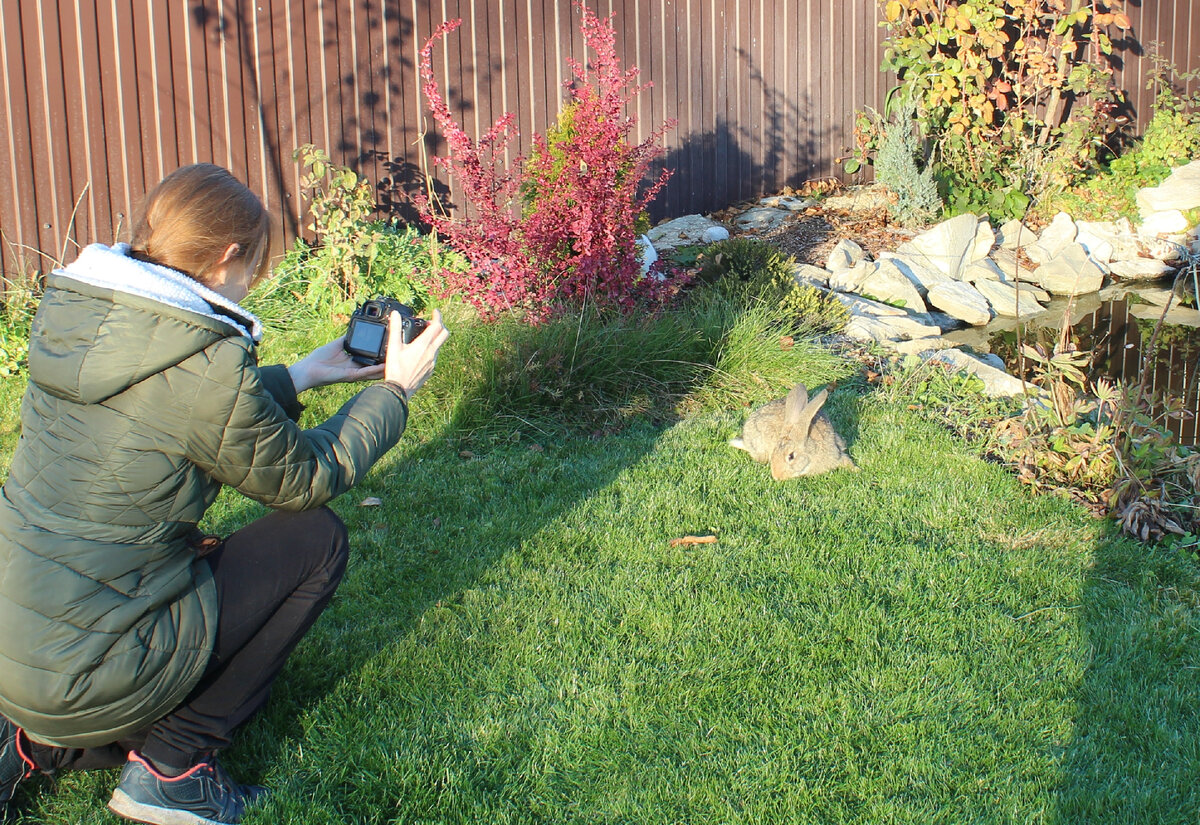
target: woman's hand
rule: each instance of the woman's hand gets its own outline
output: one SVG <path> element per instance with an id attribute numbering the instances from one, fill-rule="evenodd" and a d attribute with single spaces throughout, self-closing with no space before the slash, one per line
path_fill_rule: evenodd
<path id="1" fill-rule="evenodd" d="M 350 355 L 344 350 L 344 335 L 317 348 L 304 358 L 292 365 L 288 369 L 298 394 L 305 390 L 335 383 L 363 381 L 381 377 L 384 372 L 384 364 L 363 366 L 353 361 Z"/>
<path id="2" fill-rule="evenodd" d="M 402 322 L 398 312 L 392 311 L 389 321 L 389 337 L 385 364 L 384 379 L 401 387 L 408 399 L 425 383 L 434 368 L 438 351 L 450 333 L 443 326 L 441 312 L 436 309 L 425 329 L 407 345 L 403 343 L 401 331 Z"/>

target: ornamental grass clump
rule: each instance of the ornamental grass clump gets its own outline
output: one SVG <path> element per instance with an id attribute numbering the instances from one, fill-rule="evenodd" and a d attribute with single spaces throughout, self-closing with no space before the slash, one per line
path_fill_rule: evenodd
<path id="1" fill-rule="evenodd" d="M 623 309 L 660 304 L 676 292 L 679 282 L 654 273 L 645 274 L 635 228 L 642 213 L 671 176 L 666 168 L 643 190 L 652 162 L 663 152 L 659 141 L 675 121 L 668 121 L 640 144 L 629 141 L 637 119 L 627 114 L 635 97 L 650 84 L 636 84 L 638 68 L 622 69 L 617 59 L 611 23 L 577 3 L 583 14 L 581 33 L 592 58 L 588 65 L 568 59 L 573 79 L 565 84 L 571 98 L 551 139 L 535 134 L 531 155 L 505 167 L 502 154 L 515 133 L 514 116 L 508 112 L 475 142 L 456 123 L 433 75 L 432 45 L 461 24 L 461 19 L 439 25 L 421 51 L 420 69 L 431 113 L 447 142 L 450 153 L 433 161 L 455 179 L 468 206 L 454 215 L 446 214 L 427 196 L 417 200 L 424 219 L 471 263 L 469 271 L 445 273 L 446 292 L 460 295 L 489 319 L 506 313 L 536 324 L 584 305 Z"/>

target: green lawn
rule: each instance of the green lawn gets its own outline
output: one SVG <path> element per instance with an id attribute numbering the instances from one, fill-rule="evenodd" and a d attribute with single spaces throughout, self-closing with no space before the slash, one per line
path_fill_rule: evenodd
<path id="1" fill-rule="evenodd" d="M 1191 560 L 1137 546 L 1063 499 L 1031 496 L 1010 474 L 900 404 L 845 386 L 830 407 L 861 470 L 781 483 L 726 443 L 745 411 L 710 406 L 675 424 L 638 419 L 615 434 L 531 436 L 529 429 L 470 437 L 453 429 L 435 383 L 416 402 L 410 433 L 361 486 L 333 505 L 352 528 L 354 555 L 345 584 L 288 666 L 268 707 L 226 756 L 237 776 L 270 785 L 276 796 L 251 823 L 1191 823 L 1200 808 L 1200 572 Z M 116 773 L 62 776 L 25 794 L 25 822 L 115 823 L 103 809 Z M 223 495 L 208 527 L 231 530 L 261 511 L 238 496 Z M 15 441 L 15 390 L 10 383 L 0 404 L 0 471 Z M 717 543 L 672 547 L 670 538 L 715 534 Z M 462 339 L 447 357 L 473 357 Z M 327 397 L 310 411 L 315 416 L 337 401 Z"/>

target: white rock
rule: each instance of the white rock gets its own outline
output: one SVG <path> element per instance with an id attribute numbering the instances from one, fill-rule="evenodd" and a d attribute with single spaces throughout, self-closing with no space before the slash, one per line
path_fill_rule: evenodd
<path id="1" fill-rule="evenodd" d="M 800 212 L 817 205 L 817 201 L 810 199 L 804 199 L 788 196 L 772 196 L 764 198 L 759 201 L 760 206 L 787 210 L 793 212 Z"/>
<path id="2" fill-rule="evenodd" d="M 1161 316 L 1165 324 L 1170 324 L 1194 327 L 1200 327 L 1200 310 L 1182 307 L 1176 305 L 1171 307 L 1164 316 L 1161 307 L 1143 304 L 1130 306 L 1129 312 L 1136 317 L 1144 320 L 1157 321 Z"/>
<path id="3" fill-rule="evenodd" d="M 904 316 L 887 316 L 853 315 L 845 328 L 845 334 L 858 340 L 869 340 L 878 342 L 926 338 L 942 334 L 940 328 L 927 326 L 911 320 Z"/>
<path id="4" fill-rule="evenodd" d="M 1033 280 L 1046 290 L 1057 295 L 1077 295 L 1098 291 L 1103 284 L 1104 273 L 1094 261 L 1090 259 L 1082 246 L 1072 243 L 1063 248 L 1056 256 L 1039 267 L 1032 275 Z"/>
<path id="5" fill-rule="evenodd" d="M 1016 396 L 1025 394 L 1026 392 L 1037 393 L 1037 387 L 1022 381 L 1002 370 L 981 361 L 958 349 L 947 349 L 933 354 L 928 360 L 934 363 L 944 363 L 957 371 L 964 371 L 980 377 L 984 384 L 984 392 L 990 396 Z"/>
<path id="6" fill-rule="evenodd" d="M 986 280 L 976 282 L 975 286 L 987 300 L 995 312 L 999 315 L 1014 318 L 1026 318 L 1042 312 L 1045 308 L 1034 296 L 1028 287 L 1019 288 L 1010 283 Z"/>
<path id="7" fill-rule="evenodd" d="M 1159 236 L 1185 232 L 1189 228 L 1188 221 L 1181 210 L 1172 210 L 1158 211 L 1142 215 L 1143 219 L 1138 232 L 1144 239 L 1155 238 Z"/>
<path id="8" fill-rule="evenodd" d="M 1093 258 L 1102 259 L 1107 247 L 1106 263 L 1115 260 L 1128 260 L 1136 258 L 1140 255 L 1140 246 L 1138 237 L 1128 219 L 1123 218 L 1117 221 L 1096 222 L 1076 221 L 1078 231 L 1076 241 L 1088 249 Z"/>
<path id="9" fill-rule="evenodd" d="M 1180 210 L 1189 210 L 1200 206 L 1200 160 L 1194 160 L 1189 164 L 1176 168 L 1164 182 L 1157 187 L 1141 189 L 1135 199 L 1144 222 L 1153 213 Z"/>
<path id="10" fill-rule="evenodd" d="M 865 260 L 861 260 L 849 268 L 842 268 L 835 266 L 826 267 L 830 272 L 829 285 L 832 289 L 842 292 L 850 292 L 855 293 L 860 292 L 860 287 L 870 273 L 874 271 L 876 263 Z M 834 261 L 832 254 L 830 264 L 840 264 L 842 261 Z"/>
<path id="11" fill-rule="evenodd" d="M 1148 258 L 1140 258 L 1135 260 L 1125 261 L 1114 261 L 1109 266 L 1111 273 L 1115 276 L 1124 280 L 1152 280 L 1160 278 L 1173 271 L 1173 267 L 1159 260 Z"/>
<path id="12" fill-rule="evenodd" d="M 793 268 L 792 273 L 797 282 L 803 285 L 812 285 L 827 288 L 829 284 L 830 273 L 825 269 L 808 264 L 796 264 Z"/>
<path id="13" fill-rule="evenodd" d="M 979 218 L 972 214 L 966 213 L 941 223 L 898 247 L 897 252 L 911 256 L 955 280 L 960 279 L 962 271 L 968 264 L 986 257 L 994 241 L 994 234 L 988 225 L 986 231 L 981 229 Z"/>
<path id="14" fill-rule="evenodd" d="M 993 251 L 990 259 L 1002 272 L 1006 279 L 1014 281 L 1019 280 L 1029 281 L 1034 270 L 1027 266 L 1021 264 L 1016 253 L 1007 249 L 1001 248 Z"/>
<path id="15" fill-rule="evenodd" d="M 651 267 L 658 259 L 658 255 L 652 242 L 648 236 L 643 235 L 635 240 L 636 244 L 641 248 L 642 256 L 643 274 L 648 274 Z"/>
<path id="16" fill-rule="evenodd" d="M 932 286 L 942 283 L 950 283 L 955 282 L 949 276 L 927 264 L 920 258 L 913 255 L 886 252 L 880 254 L 880 260 L 888 260 L 895 264 L 899 271 L 908 278 L 922 295 Z"/>
<path id="17" fill-rule="evenodd" d="M 1055 257 L 1069 244 L 1074 243 L 1077 233 L 1077 228 L 1072 218 L 1064 212 L 1059 212 L 1044 230 L 1036 242 L 1026 247 L 1026 254 L 1034 261 L 1038 263 L 1044 263 Z"/>
<path id="18" fill-rule="evenodd" d="M 1168 301 L 1174 302 L 1174 297 L 1171 289 L 1163 288 L 1139 288 L 1135 294 L 1142 299 L 1161 308 L 1167 305 Z"/>
<path id="19" fill-rule="evenodd" d="M 678 247 L 704 243 L 703 237 L 706 230 L 716 227 L 724 228 L 720 223 L 698 214 L 693 214 L 662 223 L 650 229 L 647 235 L 659 251 L 673 250 Z"/>
<path id="20" fill-rule="evenodd" d="M 875 263 L 862 261 L 851 270 L 831 273 L 829 285 L 834 289 L 845 292 L 855 292 L 880 302 L 917 311 L 924 311 L 925 305 L 920 293 L 912 283 L 900 270 L 893 261 L 888 260 Z"/>
<path id="21" fill-rule="evenodd" d="M 953 343 L 939 336 L 918 338 L 904 340 L 889 340 L 881 342 L 887 349 L 906 355 L 920 355 L 926 352 L 937 351 L 954 347 Z"/>
<path id="22" fill-rule="evenodd" d="M 714 243 L 729 239 L 730 235 L 729 230 L 722 226 L 713 226 L 704 230 L 701 236 L 701 240 L 705 243 Z"/>
<path id="23" fill-rule="evenodd" d="M 757 207 L 748 210 L 735 218 L 735 222 L 740 229 L 747 230 L 754 230 L 763 232 L 772 230 L 780 226 L 789 214 L 786 210 L 764 207 Z"/>
<path id="24" fill-rule="evenodd" d="M 999 281 L 1005 279 L 1005 273 L 994 260 L 989 257 L 971 264 L 964 270 L 963 281 L 970 283 L 976 283 L 980 281 L 990 280 Z"/>
<path id="25" fill-rule="evenodd" d="M 987 257 L 996 245 L 996 234 L 988 220 L 984 218 L 979 220 L 977 227 L 973 253 L 970 261 L 973 262 Z"/>
<path id="26" fill-rule="evenodd" d="M 927 298 L 930 305 L 944 311 L 952 316 L 975 326 L 986 324 L 993 316 L 987 299 L 976 288 L 965 282 L 953 282 L 934 286 L 929 290 Z"/>
<path id="27" fill-rule="evenodd" d="M 1013 219 L 1002 225 L 996 235 L 996 241 L 1003 249 L 1014 250 L 1025 247 L 1037 240 L 1037 234 L 1018 219 Z"/>
<path id="28" fill-rule="evenodd" d="M 861 246 L 852 240 L 845 239 L 838 242 L 830 253 L 825 267 L 829 272 L 834 273 L 854 268 L 861 261 L 867 259 L 867 254 Z"/>
<path id="29" fill-rule="evenodd" d="M 879 317 L 908 317 L 909 313 L 900 308 L 891 306 L 867 299 L 855 294 L 834 291 L 831 295 L 845 306 L 852 315 L 861 315 Z"/>

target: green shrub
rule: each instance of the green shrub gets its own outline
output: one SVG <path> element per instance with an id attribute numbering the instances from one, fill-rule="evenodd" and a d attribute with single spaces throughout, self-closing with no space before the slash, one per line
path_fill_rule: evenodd
<path id="1" fill-rule="evenodd" d="M 906 97 L 891 120 L 881 126 L 882 135 L 879 150 L 874 162 L 877 181 L 888 187 L 896 195 L 896 201 L 888 206 L 892 218 L 905 225 L 923 224 L 935 216 L 943 209 L 931 166 L 920 169 L 916 159 L 924 154 L 915 130 L 916 102 Z"/>
<path id="2" fill-rule="evenodd" d="M 841 331 L 849 320 L 849 313 L 842 304 L 815 287 L 798 283 L 794 274 L 796 259 L 768 243 L 750 238 L 732 238 L 712 245 L 703 253 L 698 281 L 701 290 L 742 306 L 763 305 L 785 326 L 804 328 L 810 333 Z"/>

